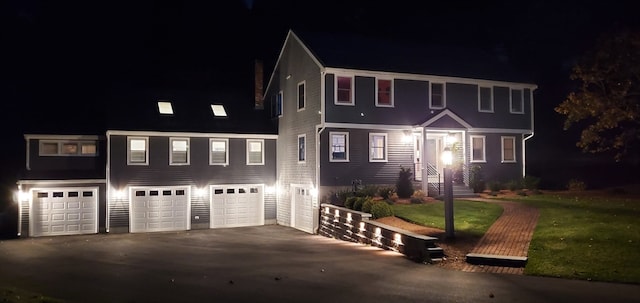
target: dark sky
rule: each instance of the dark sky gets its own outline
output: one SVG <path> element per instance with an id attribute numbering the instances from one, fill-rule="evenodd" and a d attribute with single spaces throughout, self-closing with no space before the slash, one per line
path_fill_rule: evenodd
<path id="1" fill-rule="evenodd" d="M 186 89 L 216 89 L 216 87 L 250 89 L 252 60 L 260 57 L 268 66 L 275 60 L 289 28 L 347 32 L 411 39 L 442 44 L 482 47 L 502 52 L 514 66 L 533 74 L 540 89 L 536 92 L 536 129 L 538 133 L 531 144 L 543 154 L 560 147 L 574 149 L 575 133 L 570 136 L 561 131 L 561 118 L 553 112 L 553 107 L 563 100 L 570 88 L 569 75 L 572 62 L 595 42 L 598 35 L 638 24 L 634 1 L 375 1 L 227 0 L 203 1 L 55 1 L 9 0 L 2 4 L 2 99 L 3 118 L 0 126 L 9 146 L 2 149 L 3 181 L 15 179 L 15 171 L 22 166 L 24 154 L 23 131 L 38 121 L 75 121 L 75 117 L 100 113 L 114 90 L 124 87 L 153 87 L 174 86 Z M 79 124 L 88 123 L 78 117 Z"/>

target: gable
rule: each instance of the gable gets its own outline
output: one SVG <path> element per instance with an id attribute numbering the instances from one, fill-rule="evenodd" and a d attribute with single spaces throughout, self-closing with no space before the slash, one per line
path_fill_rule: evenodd
<path id="1" fill-rule="evenodd" d="M 428 120 L 421 124 L 422 127 L 441 128 L 469 129 L 473 127 L 464 120 L 450 110 L 446 109 L 441 112 Z"/>

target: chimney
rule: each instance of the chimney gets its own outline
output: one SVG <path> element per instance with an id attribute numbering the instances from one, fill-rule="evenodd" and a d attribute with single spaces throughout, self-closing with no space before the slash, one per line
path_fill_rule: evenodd
<path id="1" fill-rule="evenodd" d="M 263 99 L 264 95 L 263 89 L 264 91 L 263 62 L 256 58 L 254 68 L 254 72 L 255 80 L 254 78 L 255 90 L 255 109 L 264 109 Z"/>

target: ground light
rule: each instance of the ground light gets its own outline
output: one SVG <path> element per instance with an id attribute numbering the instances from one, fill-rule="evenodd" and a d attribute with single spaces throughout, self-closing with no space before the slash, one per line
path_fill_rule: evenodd
<path id="1" fill-rule="evenodd" d="M 445 227 L 445 238 L 455 238 L 454 229 L 453 206 L 453 187 L 452 176 L 453 178 L 452 167 L 453 157 L 451 149 L 446 146 L 442 154 L 442 162 L 444 166 L 444 193 Z"/>

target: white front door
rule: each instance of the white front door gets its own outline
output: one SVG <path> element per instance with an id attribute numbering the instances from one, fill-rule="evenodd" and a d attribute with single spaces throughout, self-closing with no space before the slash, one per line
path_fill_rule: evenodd
<path id="1" fill-rule="evenodd" d="M 190 218 L 189 187 L 138 187 L 131 188 L 130 229 L 131 233 L 140 232 L 174 231 L 187 230 L 190 228 L 189 220 Z"/>
<path id="2" fill-rule="evenodd" d="M 31 219 L 31 236 L 38 236 L 72 235 L 97 233 L 98 207 L 98 187 L 85 187 L 83 188 L 58 188 L 38 189 L 32 190 L 33 198 L 33 203 Z"/>
<path id="3" fill-rule="evenodd" d="M 293 227 L 309 233 L 314 233 L 313 206 L 313 201 L 310 189 L 308 187 L 292 185 L 293 194 L 292 195 L 293 199 L 292 204 L 292 216 L 291 221 Z"/>
<path id="4" fill-rule="evenodd" d="M 421 181 L 422 179 L 422 143 L 422 134 L 418 133 L 413 135 L 414 139 L 413 137 L 414 145 L 414 177 L 416 181 Z"/>
<path id="5" fill-rule="evenodd" d="M 213 185 L 210 187 L 211 203 L 211 213 L 210 228 L 232 227 L 251 226 L 264 225 L 264 184 L 250 184 L 248 185 Z"/>

